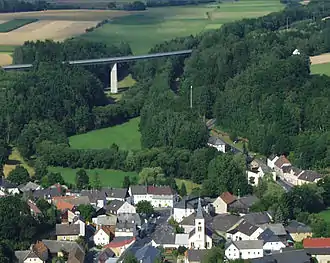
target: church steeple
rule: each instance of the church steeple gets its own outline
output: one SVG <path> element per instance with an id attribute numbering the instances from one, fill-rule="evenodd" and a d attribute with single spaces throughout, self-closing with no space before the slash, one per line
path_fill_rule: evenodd
<path id="1" fill-rule="evenodd" d="M 196 215 L 196 219 L 204 219 L 203 210 L 201 203 L 201 199 L 199 197 L 198 202 L 197 212 Z"/>

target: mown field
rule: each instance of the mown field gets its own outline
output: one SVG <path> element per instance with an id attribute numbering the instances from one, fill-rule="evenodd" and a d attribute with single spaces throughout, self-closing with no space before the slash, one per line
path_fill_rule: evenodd
<path id="1" fill-rule="evenodd" d="M 138 174 L 134 172 L 127 172 L 115 170 L 97 169 L 87 169 L 86 172 L 89 176 L 91 181 L 93 180 L 93 176 L 94 176 L 96 172 L 99 176 L 102 186 L 121 187 L 125 176 L 130 176 L 128 177 L 132 178 L 136 176 L 137 178 Z M 50 167 L 47 169 L 51 172 L 56 172 L 61 173 L 62 176 L 65 182 L 71 184 L 75 184 L 75 182 L 76 172 L 80 169 L 75 169 L 59 167 Z"/>
<path id="2" fill-rule="evenodd" d="M 139 54 L 148 52 L 150 48 L 159 43 L 178 37 L 194 35 L 206 30 L 220 28 L 222 24 L 244 18 L 248 18 L 262 16 L 268 13 L 282 9 L 283 5 L 277 0 L 241 0 L 239 1 L 230 1 L 219 4 L 213 4 L 193 6 L 169 7 L 164 7 L 150 8 L 146 11 L 141 12 L 128 16 L 115 18 L 110 24 L 107 24 L 91 32 L 81 35 L 82 38 L 94 41 L 99 41 L 111 44 L 125 41 L 129 43 L 134 53 Z"/>
<path id="3" fill-rule="evenodd" d="M 124 124 L 102 129 L 96 130 L 83 134 L 73 136 L 69 138 L 70 146 L 77 149 L 99 149 L 108 148 L 114 143 L 118 145 L 120 149 L 129 150 L 141 149 L 141 144 L 140 140 L 141 136 L 139 130 L 139 126 L 140 118 L 134 118 Z"/>
<path id="4" fill-rule="evenodd" d="M 319 213 L 319 214 L 325 221 L 330 223 L 330 210 L 325 210 Z"/>
<path id="5" fill-rule="evenodd" d="M 311 73 L 314 74 L 318 74 L 322 75 L 322 74 L 330 76 L 330 63 L 327 63 L 323 64 L 317 64 L 311 65 Z"/>
<path id="6" fill-rule="evenodd" d="M 25 19 L 15 19 L 7 21 L 3 23 L 0 23 L 0 33 L 4 33 L 9 32 L 24 26 L 35 22 L 38 20 L 36 19 L 31 18 L 27 18 Z"/>

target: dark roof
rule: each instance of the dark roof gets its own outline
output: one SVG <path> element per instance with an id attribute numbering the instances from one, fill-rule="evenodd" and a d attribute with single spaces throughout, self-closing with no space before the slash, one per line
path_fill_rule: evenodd
<path id="1" fill-rule="evenodd" d="M 225 192 L 221 194 L 220 197 L 224 202 L 228 205 L 236 201 L 236 197 L 230 193 L 229 192 Z"/>
<path id="2" fill-rule="evenodd" d="M 105 248 L 98 256 L 98 262 L 102 263 L 107 262 L 105 261 L 109 258 L 111 258 L 115 257 L 115 253 L 109 248 Z"/>
<path id="3" fill-rule="evenodd" d="M 198 205 L 196 215 L 196 219 L 203 219 L 204 217 L 204 212 L 202 207 L 200 197 L 198 200 Z"/>
<path id="4" fill-rule="evenodd" d="M 91 203 L 96 203 L 98 199 L 99 200 L 104 200 L 106 199 L 106 195 L 104 191 L 96 190 L 82 190 L 80 193 L 81 196 L 87 196 L 89 199 Z"/>
<path id="5" fill-rule="evenodd" d="M 9 181 L 3 177 L 0 177 L 0 187 L 2 187 L 6 189 L 9 188 L 16 188 L 17 186 Z"/>
<path id="6" fill-rule="evenodd" d="M 256 226 L 251 224 L 244 220 L 241 222 L 240 222 L 238 226 L 233 229 L 227 232 L 233 234 L 240 232 L 248 236 L 250 236 L 259 228 Z"/>
<path id="7" fill-rule="evenodd" d="M 295 220 L 293 220 L 288 224 L 290 225 L 286 226 L 286 231 L 288 231 L 290 233 L 311 233 L 312 231 L 310 227 L 306 225 Z"/>
<path id="8" fill-rule="evenodd" d="M 291 250 L 289 251 L 284 251 L 281 253 L 272 253 L 274 254 L 267 256 L 262 257 L 264 258 L 253 259 L 252 258 L 251 263 L 289 263 L 310 263 L 311 261 L 310 262 L 311 257 L 306 254 L 308 253 L 304 250 Z"/>
<path id="9" fill-rule="evenodd" d="M 79 235 L 80 233 L 80 225 L 78 224 L 56 224 L 56 234 L 57 236 L 74 235 Z"/>
<path id="10" fill-rule="evenodd" d="M 210 136 L 208 140 L 208 143 L 214 145 L 218 146 L 219 145 L 226 145 L 226 143 L 219 138 L 214 136 Z"/>
<path id="11" fill-rule="evenodd" d="M 244 196 L 238 199 L 245 207 L 250 207 L 256 202 L 260 200 L 256 197 L 257 196 L 252 195 L 246 195 L 248 196 Z"/>
<path id="12" fill-rule="evenodd" d="M 314 172 L 316 171 L 307 170 L 303 171 L 299 176 L 298 179 L 306 181 L 313 182 L 318 179 L 322 178 L 322 176 L 316 172 Z"/>
<path id="13" fill-rule="evenodd" d="M 105 207 L 105 209 L 106 211 L 111 213 L 112 211 L 116 211 L 126 202 L 120 201 L 122 200 L 118 200 L 114 199 L 116 200 L 112 200 L 109 205 L 108 203 Z"/>
<path id="14" fill-rule="evenodd" d="M 305 249 L 309 254 L 314 255 L 330 255 L 330 249 L 328 248 L 305 248 Z"/>
<path id="15" fill-rule="evenodd" d="M 156 259 L 160 257 L 160 251 L 149 244 L 148 244 L 143 247 L 139 249 L 135 252 L 135 256 L 139 263 L 140 262 L 147 263 L 151 263 L 155 262 Z"/>
<path id="16" fill-rule="evenodd" d="M 222 215 L 218 215 L 213 218 L 212 227 L 215 231 L 225 232 L 229 230 L 231 228 L 241 219 L 240 217 L 236 215 L 226 214 L 220 214 Z"/>
<path id="17" fill-rule="evenodd" d="M 203 250 L 188 250 L 188 261 L 191 262 L 202 262 L 204 258 L 207 253 L 207 250 L 205 249 Z"/>
<path id="18" fill-rule="evenodd" d="M 207 227 L 205 227 L 205 234 L 210 237 L 212 238 L 212 235 L 213 233 L 211 229 Z M 191 238 L 195 233 L 195 227 L 189 234 L 189 238 Z"/>
<path id="19" fill-rule="evenodd" d="M 128 190 L 127 188 L 112 188 L 106 187 L 101 189 L 101 190 L 105 192 L 107 197 L 110 198 L 126 199 Z"/>
<path id="20" fill-rule="evenodd" d="M 271 222 L 271 219 L 268 213 L 266 212 L 252 212 L 254 213 L 250 213 L 243 216 L 244 220 L 248 222 L 253 225 L 259 225 L 266 224 Z"/>
<path id="21" fill-rule="evenodd" d="M 188 225 L 192 226 L 196 224 L 195 223 L 196 213 L 194 213 L 190 215 L 189 216 L 184 218 L 181 222 L 178 223 L 181 225 Z M 213 220 L 212 216 L 207 213 L 204 213 L 204 216 L 205 222 L 207 225 L 211 224 Z"/>
<path id="22" fill-rule="evenodd" d="M 37 184 L 32 182 L 28 182 L 28 183 L 20 185 L 19 188 L 21 192 L 33 191 L 41 187 L 40 186 L 40 185 Z"/>
<path id="23" fill-rule="evenodd" d="M 133 186 L 130 186 L 132 194 L 133 195 L 143 195 L 147 194 L 147 186 L 137 185 Z"/>
<path id="24" fill-rule="evenodd" d="M 32 194 L 34 198 L 51 198 L 55 196 L 62 196 L 62 195 L 61 191 L 57 188 L 48 188 L 46 189 L 41 189 L 33 191 Z"/>
<path id="25" fill-rule="evenodd" d="M 45 239 L 41 241 L 46 245 L 46 246 L 49 250 L 50 253 L 53 254 L 57 253 L 63 250 L 67 252 L 70 252 L 74 247 L 79 246 L 76 242 L 67 241 L 49 240 L 45 240 Z"/>
<path id="26" fill-rule="evenodd" d="M 119 223 L 125 222 L 129 222 L 133 223 L 133 221 L 135 225 L 140 226 L 141 224 L 141 219 L 140 215 L 136 213 L 134 214 L 123 214 L 125 213 L 117 215 L 117 219 Z"/>
<path id="27" fill-rule="evenodd" d="M 26 250 L 22 251 L 15 251 L 15 257 L 17 258 L 18 262 L 19 263 L 23 263 L 26 258 L 30 252 L 30 250 Z"/>
<path id="28" fill-rule="evenodd" d="M 79 246 L 75 246 L 72 251 L 70 251 L 68 258 L 67 263 L 83 263 L 85 258 L 85 253 L 83 249 Z"/>
<path id="29" fill-rule="evenodd" d="M 189 208 L 192 209 L 197 209 L 198 205 L 198 201 L 199 199 L 198 197 L 194 197 L 186 196 L 182 198 L 182 200 L 175 204 L 174 203 L 174 208 L 178 208 L 185 209 Z M 211 201 L 206 199 L 207 198 L 201 198 L 201 203 L 203 207 L 207 206 Z"/>
<path id="30" fill-rule="evenodd" d="M 280 242 L 280 241 L 279 237 L 275 235 L 273 231 L 272 231 L 268 228 L 264 230 L 265 231 L 261 233 L 258 237 L 259 240 L 263 240 L 265 243 L 270 242 Z"/>
<path id="31" fill-rule="evenodd" d="M 175 244 L 175 234 L 173 233 L 173 229 L 171 226 L 167 225 L 158 225 L 158 226 L 151 236 L 152 240 L 157 244 Z"/>

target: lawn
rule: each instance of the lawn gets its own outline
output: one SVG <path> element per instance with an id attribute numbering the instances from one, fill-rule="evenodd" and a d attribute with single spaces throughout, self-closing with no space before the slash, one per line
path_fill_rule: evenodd
<path id="1" fill-rule="evenodd" d="M 181 188 L 181 184 L 184 183 L 186 187 L 187 192 L 188 196 L 192 191 L 195 188 L 200 187 L 200 185 L 195 183 L 190 180 L 178 179 L 177 177 L 175 180 L 177 185 L 179 189 Z"/>
<path id="2" fill-rule="evenodd" d="M 330 223 L 330 210 L 325 210 L 319 213 L 319 214 L 326 222 Z"/>
<path id="3" fill-rule="evenodd" d="M 120 149 L 129 150 L 140 149 L 141 147 L 139 127 L 140 118 L 135 118 L 123 124 L 115 126 L 97 130 L 91 131 L 87 133 L 73 136 L 69 138 L 70 146 L 77 149 L 101 149 L 108 148 L 114 143 L 118 145 Z"/>
<path id="4" fill-rule="evenodd" d="M 330 63 L 327 63 L 323 64 L 319 64 L 311 65 L 311 73 L 314 74 L 320 74 L 320 75 L 324 74 L 330 76 Z"/>
<path id="5" fill-rule="evenodd" d="M 102 186 L 118 187 L 122 187 L 122 184 L 125 176 L 130 176 L 128 177 L 132 178 L 139 175 L 138 174 L 134 172 L 126 172 L 117 170 L 95 169 L 90 169 L 92 170 L 86 169 L 88 170 L 85 170 L 90 177 L 90 181 L 94 180 L 93 179 L 93 176 L 97 173 L 99 176 Z M 63 178 L 66 183 L 75 184 L 75 180 L 76 172 L 80 169 L 75 169 L 59 167 L 48 167 L 48 170 L 52 172 L 56 172 L 61 173 L 61 174 Z"/>
<path id="6" fill-rule="evenodd" d="M 28 18 L 30 19 L 14 19 L 0 24 L 0 33 L 4 33 L 12 31 L 28 24 L 38 21 L 39 20 L 32 18 Z"/>
<path id="7" fill-rule="evenodd" d="M 15 49 L 17 46 L 5 45 L 0 45 L 0 52 L 3 53 L 13 53 Z"/>
<path id="8" fill-rule="evenodd" d="M 230 1 L 219 4 L 212 4 L 193 6 L 162 7 L 150 8 L 145 11 L 127 16 L 115 18 L 109 23 L 93 31 L 79 37 L 94 41 L 99 41 L 110 44 L 118 44 L 122 41 L 129 42 L 134 54 L 139 54 L 146 53 L 156 44 L 178 37 L 194 35 L 206 30 L 220 28 L 222 24 L 244 18 L 248 18 L 262 16 L 268 13 L 281 10 L 283 7 L 279 0 L 241 0 L 239 1 Z"/>

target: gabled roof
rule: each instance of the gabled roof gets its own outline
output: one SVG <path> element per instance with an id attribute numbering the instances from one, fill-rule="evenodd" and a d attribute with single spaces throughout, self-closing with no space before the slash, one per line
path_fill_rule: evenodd
<path id="1" fill-rule="evenodd" d="M 0 187 L 2 187 L 6 189 L 11 188 L 16 188 L 17 186 L 6 179 L 2 176 L 1 178 L 0 176 Z"/>
<path id="2" fill-rule="evenodd" d="M 322 178 L 322 176 L 316 172 L 311 170 L 306 170 L 299 174 L 298 179 L 310 182 L 315 182 L 315 180 Z"/>
<path id="3" fill-rule="evenodd" d="M 267 228 L 258 236 L 258 240 L 262 240 L 265 242 L 263 243 L 272 242 L 280 242 L 280 240 L 278 236 L 272 231 L 268 228 Z"/>
<path id="4" fill-rule="evenodd" d="M 276 162 L 275 161 L 275 166 L 279 167 L 277 168 L 281 168 L 285 165 L 286 166 L 290 166 L 291 164 L 289 160 L 283 155 L 282 154 Z"/>
<path id="5" fill-rule="evenodd" d="M 286 231 L 288 231 L 290 233 L 311 233 L 312 231 L 310 227 L 306 225 L 295 220 L 292 220 L 286 227 Z"/>
<path id="6" fill-rule="evenodd" d="M 274 254 L 267 256 L 262 257 L 264 258 L 252 259 L 251 262 L 254 263 L 309 263 L 311 262 L 311 258 L 308 254 L 307 256 L 307 251 L 303 250 L 292 250 L 288 251 L 284 251 L 281 253 L 272 253 Z"/>
<path id="7" fill-rule="evenodd" d="M 57 196 L 62 196 L 62 195 L 61 191 L 57 188 L 48 188 L 46 189 L 39 189 L 32 192 L 33 197 L 36 198 L 51 198 Z"/>
<path id="8" fill-rule="evenodd" d="M 110 237 L 113 232 L 114 228 L 113 230 L 114 227 L 108 226 L 101 226 L 101 227 L 100 229 L 96 231 L 95 235 L 100 231 L 102 230 Z"/>
<path id="9" fill-rule="evenodd" d="M 147 192 L 148 194 L 157 195 L 173 195 L 173 193 L 172 189 L 168 186 L 148 186 L 147 188 Z"/>
<path id="10" fill-rule="evenodd" d="M 33 213 L 37 214 L 41 214 L 42 213 L 38 207 L 37 207 L 35 203 L 30 200 L 28 200 L 27 203 L 31 211 L 32 209 Z"/>
<path id="11" fill-rule="evenodd" d="M 222 145 L 226 145 L 226 143 L 219 138 L 214 136 L 210 136 L 208 140 L 208 142 L 209 144 L 217 146 Z"/>
<path id="12" fill-rule="evenodd" d="M 263 229 L 267 229 L 267 228 L 271 230 L 275 235 L 280 236 L 286 236 L 287 234 L 287 233 L 283 225 L 284 224 L 278 223 L 274 223 L 272 224 L 265 224 L 260 227 Z"/>
<path id="13" fill-rule="evenodd" d="M 241 240 L 239 241 L 233 241 L 232 244 L 234 244 L 239 250 L 250 249 L 262 249 L 263 247 L 263 240 Z"/>
<path id="14" fill-rule="evenodd" d="M 98 262 L 105 263 L 108 258 L 112 258 L 115 257 L 115 253 L 109 248 L 105 248 L 98 256 Z"/>
<path id="15" fill-rule="evenodd" d="M 251 224 L 254 225 L 259 225 L 266 224 L 271 222 L 271 218 L 267 212 L 252 212 L 254 213 L 250 213 L 243 216 L 244 220 L 245 220 Z"/>
<path id="16" fill-rule="evenodd" d="M 41 188 L 41 186 L 33 182 L 28 182 L 28 183 L 24 185 L 20 185 L 19 187 L 20 191 L 25 192 L 29 191 L 33 191 Z"/>
<path id="17" fill-rule="evenodd" d="M 237 226 L 233 229 L 227 232 L 227 233 L 234 234 L 238 232 L 240 232 L 248 236 L 251 236 L 254 232 L 258 230 L 258 227 L 251 224 L 244 220 L 241 222 L 240 222 L 238 226 Z"/>
<path id="18" fill-rule="evenodd" d="M 98 199 L 99 200 L 105 200 L 106 198 L 106 193 L 104 191 L 96 190 L 82 190 L 80 194 L 82 195 L 80 196 L 86 196 L 88 197 L 90 202 L 92 203 L 96 203 Z"/>
<path id="19" fill-rule="evenodd" d="M 230 193 L 229 192 L 225 192 L 221 194 L 220 197 L 227 205 L 233 203 L 235 200 L 236 202 L 236 197 Z"/>
<path id="20" fill-rule="evenodd" d="M 97 217 L 92 219 L 95 224 L 101 225 L 112 226 L 116 225 L 117 220 L 117 216 L 113 215 L 101 215 Z"/>
<path id="21" fill-rule="evenodd" d="M 122 247 L 133 242 L 135 242 L 135 237 L 125 236 L 116 237 L 107 245 L 103 247 L 106 248 L 115 248 Z"/>
<path id="22" fill-rule="evenodd" d="M 127 195 L 128 189 L 126 188 L 117 188 L 105 187 L 100 190 L 105 191 L 106 197 L 111 198 L 125 199 Z"/>
<path id="23" fill-rule="evenodd" d="M 231 228 L 242 219 L 240 217 L 236 215 L 226 214 L 221 214 L 219 215 L 218 215 L 213 218 L 212 227 L 215 231 L 225 232 L 229 230 Z"/>
<path id="24" fill-rule="evenodd" d="M 48 249 L 46 245 L 41 241 L 36 241 L 38 242 L 34 245 L 33 246 L 33 251 L 38 257 L 44 261 L 46 261 L 48 258 Z"/>
<path id="25" fill-rule="evenodd" d="M 135 256 L 138 261 L 138 262 L 149 263 L 154 263 L 157 258 L 160 257 L 160 251 L 156 248 L 153 247 L 149 244 L 146 245 L 139 249 L 135 252 Z"/>
<path id="26" fill-rule="evenodd" d="M 148 193 L 147 190 L 147 186 L 137 185 L 133 185 L 135 186 L 130 186 L 132 194 L 133 195 L 146 195 Z"/>
<path id="27" fill-rule="evenodd" d="M 57 253 L 61 251 L 65 251 L 69 253 L 69 252 L 73 250 L 74 247 L 79 246 L 76 242 L 68 241 L 49 240 L 44 239 L 42 241 L 49 250 L 50 253 L 53 254 Z"/>
<path id="28" fill-rule="evenodd" d="M 73 248 L 72 251 L 70 251 L 68 258 L 67 263 L 83 263 L 85 258 L 85 253 L 83 249 L 79 246 L 77 246 Z"/>
<path id="29" fill-rule="evenodd" d="M 185 226 L 189 225 L 190 226 L 194 226 L 195 224 L 196 213 L 193 213 L 187 217 L 184 217 L 182 221 L 178 223 L 181 225 Z M 204 213 L 204 217 L 205 221 L 206 224 L 210 224 L 213 220 L 212 216 L 207 213 Z"/>
<path id="30" fill-rule="evenodd" d="M 79 235 L 80 233 L 80 225 L 78 224 L 56 224 L 56 234 L 57 236 L 74 235 Z"/>
<path id="31" fill-rule="evenodd" d="M 57 201 L 55 204 L 55 205 L 57 209 L 62 211 L 68 209 L 68 210 L 72 210 L 74 207 L 75 206 L 67 202 L 60 200 L 61 201 Z"/>
<path id="32" fill-rule="evenodd" d="M 330 248 L 330 238 L 307 238 L 303 240 L 303 244 L 304 248 Z"/>
<path id="33" fill-rule="evenodd" d="M 188 250 L 187 253 L 188 261 L 191 262 L 203 262 L 204 258 L 206 255 L 208 251 L 209 250 L 203 249 L 205 250 Z"/>
<path id="34" fill-rule="evenodd" d="M 31 250 L 23 250 L 25 251 L 19 250 L 21 251 L 15 251 L 15 257 L 17 258 L 18 262 L 19 263 L 23 263 L 27 256 L 29 255 L 30 251 Z"/>
<path id="35" fill-rule="evenodd" d="M 115 200 L 117 199 L 113 200 L 109 203 L 111 204 L 106 205 L 106 207 L 105 208 L 107 212 L 115 211 L 119 211 L 117 210 L 121 208 L 119 207 L 122 207 L 125 202 L 124 202 L 120 200 Z"/>

